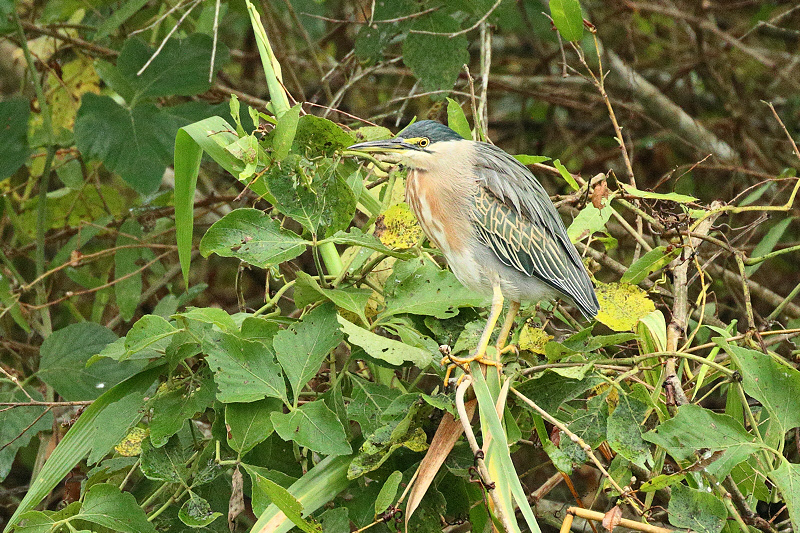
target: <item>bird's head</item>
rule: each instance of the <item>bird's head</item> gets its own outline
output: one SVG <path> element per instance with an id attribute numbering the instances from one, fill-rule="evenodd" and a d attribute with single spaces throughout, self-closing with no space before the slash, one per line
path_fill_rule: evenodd
<path id="1" fill-rule="evenodd" d="M 410 125 L 390 139 L 364 142 L 350 146 L 348 150 L 366 152 L 374 155 L 380 160 L 391 163 L 398 163 L 412 168 L 419 167 L 425 167 L 427 161 L 436 156 L 436 152 L 441 147 L 440 143 L 465 140 L 459 134 L 441 123 L 430 120 L 423 120 Z"/>

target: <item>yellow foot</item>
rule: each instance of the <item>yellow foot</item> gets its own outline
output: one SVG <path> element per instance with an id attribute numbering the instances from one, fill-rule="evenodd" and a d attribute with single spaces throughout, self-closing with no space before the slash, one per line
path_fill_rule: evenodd
<path id="1" fill-rule="evenodd" d="M 487 358 L 485 351 L 475 353 L 467 357 L 462 358 L 449 355 L 443 357 L 440 364 L 447 366 L 444 382 L 445 386 L 448 386 L 451 373 L 456 367 L 461 368 L 465 375 L 469 373 L 469 366 L 471 362 L 475 361 L 483 365 L 494 366 L 501 370 L 503 364 L 495 359 Z M 457 380 L 457 386 L 462 381 L 463 375 Z"/>
<path id="2" fill-rule="evenodd" d="M 517 345 L 512 344 L 510 345 L 506 345 L 505 347 L 501 347 L 498 345 L 495 347 L 499 357 L 508 353 L 512 353 L 519 356 L 519 349 Z"/>

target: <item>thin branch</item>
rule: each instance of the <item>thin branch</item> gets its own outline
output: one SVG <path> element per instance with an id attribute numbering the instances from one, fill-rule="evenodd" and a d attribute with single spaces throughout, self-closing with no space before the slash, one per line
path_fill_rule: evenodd
<path id="1" fill-rule="evenodd" d="M 468 28 L 452 33 L 443 33 L 420 30 L 411 30 L 410 33 L 438 36 L 446 36 L 450 38 L 465 34 L 475 29 L 485 21 L 500 4 L 503 0 L 496 0 L 495 4 L 474 24 Z"/>

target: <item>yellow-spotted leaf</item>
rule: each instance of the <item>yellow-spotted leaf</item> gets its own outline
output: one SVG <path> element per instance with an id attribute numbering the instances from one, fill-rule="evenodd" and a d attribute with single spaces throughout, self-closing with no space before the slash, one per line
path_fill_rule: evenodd
<path id="1" fill-rule="evenodd" d="M 645 291 L 634 285 L 626 283 L 611 283 L 607 284 L 599 284 L 596 291 L 600 306 L 600 310 L 596 319 L 615 331 L 630 331 L 634 329 L 640 319 L 655 310 L 655 305 L 647 296 Z"/>

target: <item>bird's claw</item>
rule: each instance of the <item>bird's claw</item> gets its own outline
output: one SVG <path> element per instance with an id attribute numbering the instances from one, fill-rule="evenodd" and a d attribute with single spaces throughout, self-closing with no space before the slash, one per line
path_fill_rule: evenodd
<path id="1" fill-rule="evenodd" d="M 487 358 L 485 351 L 481 353 L 475 353 L 467 357 L 460 358 L 449 354 L 442 358 L 440 365 L 447 365 L 444 381 L 446 387 L 449 382 L 451 373 L 456 367 L 460 368 L 465 373 L 457 379 L 456 386 L 460 385 L 463 377 L 469 373 L 468 367 L 473 361 L 483 365 L 494 366 L 499 369 L 503 367 L 500 361 L 491 358 Z"/>

